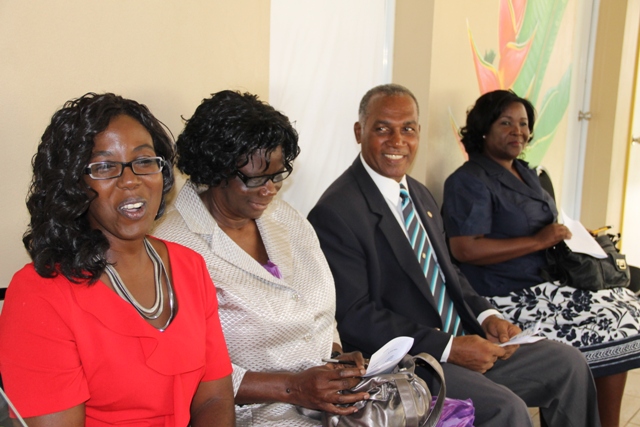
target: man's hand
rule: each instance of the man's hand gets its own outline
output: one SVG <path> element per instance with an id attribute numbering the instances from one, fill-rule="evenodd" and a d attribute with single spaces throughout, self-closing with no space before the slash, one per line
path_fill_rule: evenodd
<path id="1" fill-rule="evenodd" d="M 495 343 L 502 343 L 506 342 L 522 331 L 519 327 L 506 320 L 494 315 L 493 315 L 486 318 L 483 323 L 482 327 L 489 341 Z M 504 360 L 508 359 L 519 347 L 519 345 L 511 345 L 503 347 L 506 351 L 505 355 L 499 358 Z"/>
<path id="2" fill-rule="evenodd" d="M 483 373 L 492 368 L 498 358 L 504 358 L 507 350 L 477 335 L 467 335 L 465 336 L 455 336 L 453 340 L 450 354 L 447 362 L 459 365 L 471 370 Z"/>

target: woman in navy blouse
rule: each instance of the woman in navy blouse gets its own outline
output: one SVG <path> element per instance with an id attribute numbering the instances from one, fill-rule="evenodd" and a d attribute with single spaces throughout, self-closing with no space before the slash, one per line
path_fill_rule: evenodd
<path id="1" fill-rule="evenodd" d="M 468 114 L 466 125 L 461 130 L 462 141 L 470 158 L 445 181 L 443 215 L 452 254 L 475 289 L 490 300 L 508 319 L 523 329 L 541 321 L 544 336 L 580 348 L 589 363 L 596 381 L 602 426 L 619 426 L 620 406 L 628 369 L 640 367 L 640 303 L 633 293 L 624 287 L 592 292 L 547 282 L 540 276 L 540 269 L 546 266 L 545 249 L 571 237 L 569 230 L 557 222 L 557 209 L 552 197 L 541 187 L 536 173 L 525 161 L 518 159 L 531 138 L 535 120 L 535 111 L 530 102 L 509 91 L 498 90 L 481 96 Z"/>

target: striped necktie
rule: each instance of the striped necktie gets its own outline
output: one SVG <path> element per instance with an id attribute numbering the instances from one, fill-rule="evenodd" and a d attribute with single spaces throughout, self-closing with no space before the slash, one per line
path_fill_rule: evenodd
<path id="1" fill-rule="evenodd" d="M 461 335 L 463 331 L 460 322 L 460 318 L 446 290 L 445 282 L 436 258 L 433 248 L 430 243 L 427 233 L 419 219 L 413 203 L 405 186 L 400 183 L 400 196 L 402 200 L 402 210 L 404 218 L 404 224 L 407 231 L 410 243 L 418 260 L 430 290 L 437 304 L 439 313 L 442 319 L 443 325 L 443 331 L 456 335 Z"/>

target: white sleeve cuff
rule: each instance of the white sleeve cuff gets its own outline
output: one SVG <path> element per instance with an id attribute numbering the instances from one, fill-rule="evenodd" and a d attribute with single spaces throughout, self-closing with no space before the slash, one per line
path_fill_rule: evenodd
<path id="1" fill-rule="evenodd" d="M 494 309 L 490 309 L 483 311 L 477 318 L 477 320 L 481 326 L 488 316 L 494 315 L 502 319 L 504 319 L 504 317 L 498 310 Z"/>
<path id="2" fill-rule="evenodd" d="M 451 351 L 452 343 L 454 337 L 452 336 L 451 336 L 449 341 L 443 352 L 441 357 L 440 362 L 443 363 L 447 362 L 449 356 Z"/>

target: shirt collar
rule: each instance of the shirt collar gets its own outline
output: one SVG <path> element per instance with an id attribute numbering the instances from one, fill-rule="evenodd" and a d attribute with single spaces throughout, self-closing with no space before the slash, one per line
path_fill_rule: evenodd
<path id="1" fill-rule="evenodd" d="M 187 180 L 175 200 L 174 205 L 183 218 L 188 228 L 194 233 L 204 235 L 212 235 L 218 227 L 215 221 L 200 198 L 199 193 L 203 192 L 208 187 L 204 186 L 199 186 L 189 180 Z"/>
<path id="2" fill-rule="evenodd" d="M 373 170 L 365 161 L 361 152 L 360 159 L 365 169 L 385 199 L 392 203 L 394 205 L 400 204 L 400 183 L 402 183 L 409 192 L 406 177 L 406 175 L 403 176 L 400 182 L 382 175 Z"/>

